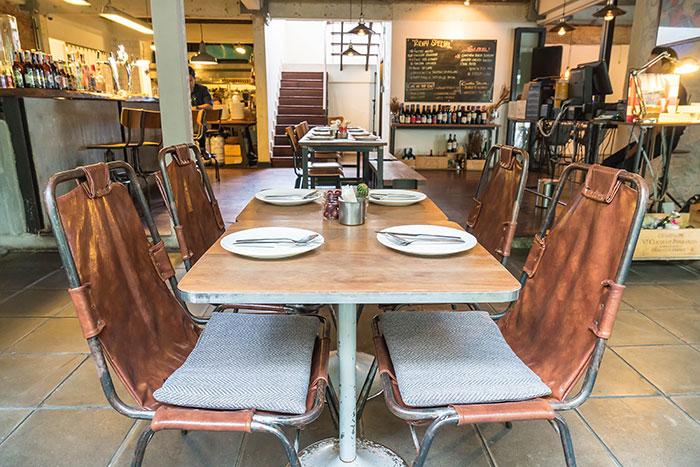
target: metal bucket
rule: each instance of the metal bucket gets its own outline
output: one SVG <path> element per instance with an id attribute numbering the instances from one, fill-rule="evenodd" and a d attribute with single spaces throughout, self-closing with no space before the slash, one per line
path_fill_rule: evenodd
<path id="1" fill-rule="evenodd" d="M 537 186 L 537 193 L 544 196 L 536 196 L 536 207 L 541 208 L 548 208 L 550 204 L 550 199 L 559 180 L 553 179 L 539 179 Z"/>
<path id="2" fill-rule="evenodd" d="M 341 199 L 339 202 L 339 223 L 343 225 L 361 225 L 365 223 L 366 215 L 366 199 L 362 199 L 356 202 L 346 202 Z"/>

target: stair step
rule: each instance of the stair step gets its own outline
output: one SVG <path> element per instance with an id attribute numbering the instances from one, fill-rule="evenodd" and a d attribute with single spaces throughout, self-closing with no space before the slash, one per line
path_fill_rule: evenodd
<path id="1" fill-rule="evenodd" d="M 312 97 L 323 98 L 323 89 L 303 88 L 280 88 L 280 97 Z"/>
<path id="2" fill-rule="evenodd" d="M 323 80 L 323 72 L 298 72 L 282 71 L 282 79 L 314 79 Z"/>
<path id="3" fill-rule="evenodd" d="M 281 135 L 277 134 L 275 134 L 274 139 L 274 145 L 275 147 L 280 146 L 289 145 L 289 140 L 286 134 Z"/>
<path id="4" fill-rule="evenodd" d="M 293 161 L 293 157 L 287 156 L 275 156 L 273 155 L 271 159 L 271 166 L 275 168 L 290 168 L 294 166 Z"/>
<path id="5" fill-rule="evenodd" d="M 279 105 L 291 105 L 312 106 L 323 107 L 323 97 L 307 96 L 299 96 L 289 97 L 285 96 L 279 98 Z"/>
<path id="6" fill-rule="evenodd" d="M 326 123 L 326 117 L 322 116 L 295 115 L 278 115 L 277 119 L 277 123 L 285 126 L 294 125 L 301 123 L 302 121 L 306 121 L 310 124 L 322 125 Z"/>
<path id="7" fill-rule="evenodd" d="M 293 80 L 281 79 L 281 89 L 302 88 L 309 89 L 307 88 L 323 90 L 323 80 Z"/>
<path id="8" fill-rule="evenodd" d="M 292 156 L 293 154 L 291 146 L 283 146 L 273 145 L 273 157 L 286 156 Z"/>
<path id="9" fill-rule="evenodd" d="M 278 105 L 278 115 L 298 115 L 321 116 L 325 116 L 325 110 L 321 107 L 310 106 L 286 105 Z"/>

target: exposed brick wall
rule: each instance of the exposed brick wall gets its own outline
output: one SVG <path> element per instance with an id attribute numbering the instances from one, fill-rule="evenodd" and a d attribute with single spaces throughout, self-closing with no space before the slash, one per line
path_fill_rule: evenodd
<path id="1" fill-rule="evenodd" d="M 8 14 L 16 17 L 20 40 L 21 45 L 23 49 L 35 49 L 37 48 L 32 27 L 31 17 L 29 12 L 20 9 L 19 5 L 13 2 L 6 0 L 0 0 L 0 14 Z"/>

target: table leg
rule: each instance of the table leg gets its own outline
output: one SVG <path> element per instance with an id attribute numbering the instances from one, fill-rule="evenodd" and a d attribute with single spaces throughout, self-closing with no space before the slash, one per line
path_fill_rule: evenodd
<path id="1" fill-rule="evenodd" d="M 339 386 L 340 395 L 339 400 L 339 423 L 340 459 L 344 462 L 351 462 L 355 460 L 356 454 L 356 391 L 355 387 L 356 339 L 356 306 L 352 304 L 339 304 L 338 329 Z"/>
<path id="2" fill-rule="evenodd" d="M 377 150 L 377 188 L 381 189 L 384 188 L 383 171 L 383 147 L 378 147 Z"/>
<path id="3" fill-rule="evenodd" d="M 646 127 L 640 127 L 640 134 L 639 138 L 635 138 L 638 144 L 637 151 L 635 155 L 633 172 L 638 174 L 640 173 L 641 163 L 641 157 L 643 148 L 643 144 L 646 131 Z"/>
<path id="4" fill-rule="evenodd" d="M 302 147 L 302 188 L 308 188 L 309 180 L 309 172 L 308 168 L 309 158 L 309 151 L 307 147 Z"/>

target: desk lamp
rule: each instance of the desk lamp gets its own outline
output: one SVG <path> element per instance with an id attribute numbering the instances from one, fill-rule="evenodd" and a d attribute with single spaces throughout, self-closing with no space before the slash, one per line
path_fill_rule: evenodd
<path id="1" fill-rule="evenodd" d="M 635 93 L 640 103 L 640 113 L 639 118 L 642 119 L 646 113 L 646 106 L 644 102 L 641 82 L 639 76 L 657 63 L 664 59 L 668 59 L 675 64 L 674 74 L 685 74 L 697 71 L 700 67 L 697 61 L 691 57 L 687 57 L 683 59 L 674 59 L 666 50 L 649 61 L 641 67 L 636 69 L 631 69 L 630 73 L 633 79 Z"/>

